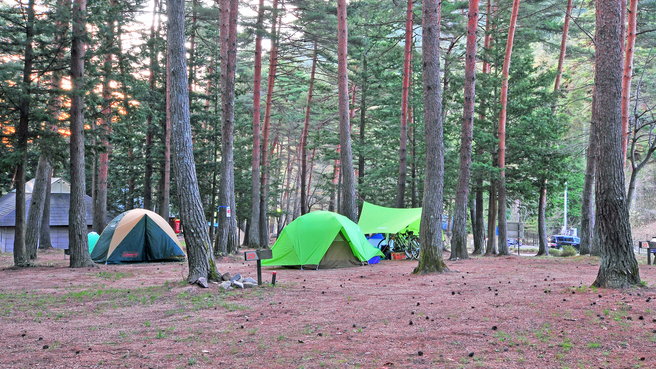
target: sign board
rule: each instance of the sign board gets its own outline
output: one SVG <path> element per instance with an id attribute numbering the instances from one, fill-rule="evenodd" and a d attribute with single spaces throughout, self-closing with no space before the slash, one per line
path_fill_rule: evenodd
<path id="1" fill-rule="evenodd" d="M 231 209 L 228 205 L 226 208 L 226 217 L 229 218 L 231 217 Z"/>
<path id="2" fill-rule="evenodd" d="M 267 249 L 262 250 L 250 251 L 245 251 L 244 253 L 245 261 L 254 261 L 270 259 L 272 258 L 272 250 L 268 249 Z"/>
<path id="3" fill-rule="evenodd" d="M 519 222 L 507 222 L 507 238 L 518 239 L 524 239 L 524 224 Z"/>

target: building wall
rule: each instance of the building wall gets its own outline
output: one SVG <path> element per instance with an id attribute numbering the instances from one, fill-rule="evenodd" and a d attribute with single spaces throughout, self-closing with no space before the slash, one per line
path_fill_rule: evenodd
<path id="1" fill-rule="evenodd" d="M 59 227 L 51 227 L 50 230 L 52 246 L 58 249 L 68 249 L 69 245 L 68 230 L 68 226 L 61 226 Z M 0 252 L 13 252 L 14 241 L 15 237 L 15 227 L 0 227 Z M 91 232 L 91 226 L 88 227 L 88 232 Z"/>

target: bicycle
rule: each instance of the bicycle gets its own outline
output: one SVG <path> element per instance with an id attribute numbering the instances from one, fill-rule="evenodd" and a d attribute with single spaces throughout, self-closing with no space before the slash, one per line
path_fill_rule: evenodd
<path id="1" fill-rule="evenodd" d="M 390 235 L 388 239 L 384 239 L 379 242 L 378 247 L 381 251 L 385 252 L 386 251 L 403 252 L 408 259 L 417 260 L 420 254 L 420 247 L 419 238 L 410 231 L 404 232 Z"/>

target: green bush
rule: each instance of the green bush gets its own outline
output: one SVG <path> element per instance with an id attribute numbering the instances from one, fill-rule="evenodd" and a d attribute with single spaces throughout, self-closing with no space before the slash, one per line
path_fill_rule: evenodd
<path id="1" fill-rule="evenodd" d="M 550 249 L 549 250 L 549 254 L 552 256 L 558 257 L 562 256 L 562 251 L 558 249 L 552 248 Z"/>
<path id="2" fill-rule="evenodd" d="M 562 257 L 566 257 L 578 255 L 576 249 L 572 246 L 563 246 L 563 249 L 561 255 Z"/>

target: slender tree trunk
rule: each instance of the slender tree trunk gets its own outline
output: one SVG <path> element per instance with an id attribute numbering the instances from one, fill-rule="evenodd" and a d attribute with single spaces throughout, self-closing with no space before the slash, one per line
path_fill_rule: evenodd
<path id="1" fill-rule="evenodd" d="M 639 268 L 633 250 L 630 224 L 626 198 L 622 146 L 623 134 L 621 124 L 622 111 L 621 106 L 622 55 L 621 50 L 622 41 L 621 34 L 621 0 L 597 0 L 596 17 L 595 88 L 597 92 L 597 100 L 595 105 L 598 131 L 605 133 L 596 135 L 598 147 L 595 190 L 597 204 L 595 216 L 598 225 L 601 256 L 601 263 L 597 277 L 593 285 L 597 287 L 616 288 L 624 288 L 640 284 Z"/>
<path id="2" fill-rule="evenodd" d="M 71 180 L 69 222 L 69 235 L 70 267 L 77 268 L 95 266 L 90 257 L 88 247 L 85 190 L 84 123 L 84 68 L 86 29 L 86 0 L 76 0 L 73 2 L 72 19 L 71 67 L 71 80 L 72 84 L 70 118 L 70 175 Z"/>
<path id="3" fill-rule="evenodd" d="M 462 125 L 460 155 L 460 163 L 455 205 L 453 235 L 451 241 L 452 258 L 468 259 L 467 246 L 467 206 L 471 174 L 472 147 L 475 99 L 476 57 L 478 14 L 479 0 L 469 0 L 467 36 L 467 45 L 465 61 L 465 75 L 463 121 Z"/>
<path id="4" fill-rule="evenodd" d="M 109 136 L 111 128 L 111 109 L 112 99 L 110 83 L 112 68 L 112 64 L 113 54 L 109 51 L 104 55 L 102 93 L 103 104 L 99 126 L 100 146 L 102 147 L 98 156 L 98 161 L 97 172 L 93 202 L 93 221 L 92 230 L 101 234 L 106 224 L 107 212 L 107 188 L 109 165 Z M 112 50 L 112 45 L 115 41 L 115 28 L 113 20 L 109 20 L 107 26 L 108 31 L 106 34 L 105 46 L 107 50 Z"/>
<path id="5" fill-rule="evenodd" d="M 560 89 L 560 85 L 564 63 L 566 52 L 566 46 L 571 15 L 572 5 L 572 0 L 567 0 L 567 4 L 566 9 L 562 35 L 560 52 L 558 61 L 557 72 L 554 85 L 554 90 L 556 93 Z"/>
<path id="6" fill-rule="evenodd" d="M 422 34 L 422 53 L 424 100 L 424 116 L 426 147 L 425 181 L 420 233 L 421 252 L 418 266 L 414 269 L 413 274 L 422 274 L 449 271 L 442 258 L 442 228 L 441 224 L 442 216 L 444 172 L 444 157 L 441 94 L 440 88 L 439 47 L 440 26 L 438 21 L 440 13 L 437 0 L 424 0 L 422 11 L 423 15 Z"/>
<path id="7" fill-rule="evenodd" d="M 267 167 L 268 163 L 268 151 L 270 126 L 272 102 L 272 98 L 275 81 L 277 66 L 277 43 L 276 26 L 278 19 L 277 8 L 278 0 L 273 0 L 273 8 L 271 32 L 271 39 L 269 67 L 269 71 L 267 85 L 267 92 L 263 130 L 262 143 L 262 154 L 260 184 L 261 189 L 259 222 L 260 234 L 260 247 L 268 248 L 269 242 L 269 232 L 267 211 L 268 209 L 268 175 L 269 171 Z"/>
<path id="8" fill-rule="evenodd" d="M 491 179 L 489 196 L 488 215 L 488 237 L 486 247 L 485 255 L 487 256 L 497 254 L 496 243 L 496 231 L 497 199 L 497 182 L 495 179 Z"/>
<path id="9" fill-rule="evenodd" d="M 307 182 L 307 148 L 306 150 L 309 127 L 311 105 L 313 93 L 313 88 L 315 76 L 317 60 L 317 43 L 315 40 L 309 86 L 303 132 L 302 131 L 301 142 L 299 149 L 301 155 L 300 176 L 300 210 L 301 216 L 309 212 L 307 194 L 307 186 L 310 186 Z"/>
<path id="10" fill-rule="evenodd" d="M 506 116 L 509 72 L 516 23 L 518 15 L 519 0 L 514 0 L 508 34 L 502 74 L 501 103 L 501 108 L 499 122 L 499 150 L 498 161 L 501 172 L 499 183 L 498 196 L 498 226 L 499 230 L 498 243 L 499 255 L 508 255 L 509 251 L 507 241 L 506 201 L 505 166 L 505 151 L 506 129 Z"/>
<path id="11" fill-rule="evenodd" d="M 261 190 L 260 185 L 260 161 L 261 157 L 260 122 L 261 96 L 261 74 L 262 52 L 262 36 L 264 32 L 263 24 L 264 10 L 264 0 L 259 0 L 258 16 L 256 27 L 254 73 L 253 102 L 253 140 L 252 163 L 252 180 L 251 215 L 248 232 L 248 246 L 255 248 L 261 248 L 260 235 L 260 194 Z"/>
<path id="12" fill-rule="evenodd" d="M 338 90 L 340 133 L 340 162 L 341 168 L 340 173 L 343 178 L 343 199 L 340 213 L 354 222 L 357 222 L 357 214 L 355 196 L 355 181 L 353 167 L 353 162 L 351 144 L 349 110 L 348 74 L 347 67 L 347 44 L 348 34 L 347 17 L 346 0 L 337 0 L 337 7 L 338 29 Z"/>
<path id="13" fill-rule="evenodd" d="M 593 249 L 594 211 L 593 201 L 594 197 L 594 192 L 596 152 L 596 147 L 595 124 L 596 120 L 594 116 L 596 99 L 596 91 L 593 90 L 592 111 L 593 116 L 590 124 L 589 141 L 586 157 L 587 159 L 586 169 L 582 194 L 581 226 L 580 239 L 580 255 L 584 255 L 591 254 Z"/>
<path id="14" fill-rule="evenodd" d="M 37 251 L 41 228 L 41 223 L 43 219 L 43 209 L 44 209 L 48 178 L 52 168 L 49 159 L 45 154 L 40 155 L 35 178 L 35 183 L 33 188 L 30 207 L 27 219 L 29 226 L 26 230 L 26 248 L 29 259 L 33 260 L 37 258 Z"/>
<path id="15" fill-rule="evenodd" d="M 542 180 L 541 186 L 539 194 L 538 213 L 538 228 L 539 248 L 537 256 L 549 256 L 549 248 L 547 242 L 546 217 L 546 195 L 547 191 L 546 184 L 546 180 Z"/>
<path id="16" fill-rule="evenodd" d="M 43 213 L 41 223 L 40 233 L 39 240 L 39 249 L 44 250 L 53 248 L 51 240 L 50 231 L 50 203 L 51 191 L 52 169 L 46 176 L 46 187 L 44 199 Z"/>
<path id="17" fill-rule="evenodd" d="M 333 177 L 331 190 L 331 194 L 329 202 L 329 211 L 334 212 L 339 206 L 337 198 L 337 194 L 340 183 L 339 178 L 340 180 L 340 170 L 339 159 L 335 159 L 333 167 Z M 338 145 L 338 154 L 340 149 Z"/>
<path id="18" fill-rule="evenodd" d="M 185 39 L 184 34 L 184 0 L 170 0 L 167 4 L 168 28 L 168 48 L 170 103 L 170 117 L 173 124 L 172 147 L 175 158 L 173 162 L 173 171 L 176 182 L 176 191 L 180 208 L 181 220 L 184 226 L 187 249 L 189 270 L 187 282 L 203 284 L 201 277 L 214 282 L 219 279 L 219 274 L 214 259 L 207 229 L 207 223 L 204 213 L 197 180 L 192 145 L 187 74 Z"/>
<path id="19" fill-rule="evenodd" d="M 630 106 L 631 94 L 631 87 L 633 71 L 633 61 L 636 37 L 637 19 L 637 6 L 638 0 L 629 0 L 628 22 L 626 50 L 624 65 L 624 70 L 622 82 L 622 103 L 621 107 L 622 113 L 622 139 L 623 167 L 626 163 L 629 134 Z M 622 0 L 623 4 L 627 1 Z"/>
<path id="20" fill-rule="evenodd" d="M 188 82 L 189 86 L 188 88 L 189 92 L 190 104 L 191 106 L 191 95 L 194 91 L 195 80 L 196 62 L 196 39 L 198 14 L 198 0 L 192 0 L 191 34 L 190 36 L 189 43 L 188 57 L 189 61 L 188 71 L 189 75 Z"/>
<path id="21" fill-rule="evenodd" d="M 217 246 L 215 253 L 224 255 L 236 252 L 239 246 L 236 219 L 227 210 L 234 211 L 235 207 L 234 178 L 234 150 L 233 145 L 235 90 L 237 22 L 238 10 L 238 0 L 221 0 L 220 4 L 221 60 L 221 85 L 222 91 L 221 95 L 222 111 L 222 149 L 221 172 L 219 191 L 219 208 L 217 240 Z"/>
<path id="22" fill-rule="evenodd" d="M 170 158 L 171 150 L 171 108 L 170 104 L 172 99 L 170 85 L 170 57 L 167 53 L 166 68 L 166 119 L 162 122 L 163 135 L 162 139 L 163 143 L 163 159 L 160 176 L 160 205 L 159 214 L 166 220 L 168 220 L 170 215 L 170 178 L 171 162 Z"/>
<path id="23" fill-rule="evenodd" d="M 34 0 L 29 0 L 27 10 L 28 19 L 25 28 L 26 36 L 25 43 L 23 77 L 19 107 L 19 125 L 16 131 L 17 137 L 16 152 L 20 154 L 20 158 L 16 168 L 16 203 L 15 218 L 14 259 L 15 266 L 21 267 L 30 266 L 30 256 L 27 249 L 25 240 L 26 230 L 26 195 L 25 191 L 27 158 L 27 150 L 30 106 L 31 102 L 31 86 L 33 55 L 33 51 L 32 46 L 34 21 L 35 17 L 34 12 Z"/>
<path id="24" fill-rule="evenodd" d="M 405 202 L 405 194 L 407 171 L 407 141 L 408 119 L 408 102 L 410 79 L 410 66 L 412 51 L 413 27 L 413 0 L 408 0 L 407 3 L 404 60 L 401 105 L 400 134 L 399 159 L 399 173 L 397 185 L 396 208 L 404 208 Z"/>
<path id="25" fill-rule="evenodd" d="M 359 136 L 359 142 L 360 146 L 358 150 L 358 184 L 360 187 L 364 185 L 365 169 L 365 157 L 364 153 L 366 124 L 366 111 L 367 107 L 366 102 L 366 97 L 368 85 L 367 76 L 368 71 L 366 43 L 362 58 L 362 77 L 361 90 L 360 113 Z"/>
<path id="26" fill-rule="evenodd" d="M 152 197 L 152 185 L 153 163 L 152 153 L 153 143 L 153 128 L 152 123 L 153 117 L 154 103 L 151 103 L 149 112 L 147 118 L 146 126 L 145 149 L 145 161 L 144 184 L 143 196 L 144 198 L 144 209 L 153 210 Z M 158 6 L 158 0 L 154 0 L 153 9 L 153 15 L 150 32 L 150 37 L 148 42 L 149 58 L 149 92 L 155 95 L 155 73 L 157 66 L 157 53 L 155 48 L 156 36 L 155 25 Z"/>
<path id="27" fill-rule="evenodd" d="M 476 185 L 475 206 L 476 207 L 475 214 L 476 219 L 473 233 L 474 243 L 474 249 L 473 254 L 476 255 L 482 254 L 485 249 L 485 234 L 484 211 L 483 186 L 483 177 L 478 177 L 476 181 Z"/>

